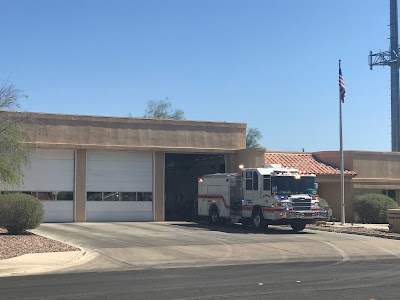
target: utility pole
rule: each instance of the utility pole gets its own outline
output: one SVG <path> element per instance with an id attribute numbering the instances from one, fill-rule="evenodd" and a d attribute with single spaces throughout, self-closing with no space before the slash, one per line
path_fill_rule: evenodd
<path id="1" fill-rule="evenodd" d="M 369 61 L 370 68 L 372 71 L 373 66 L 390 66 L 391 70 L 391 126 L 392 148 L 392 152 L 400 152 L 400 116 L 399 93 L 399 56 L 398 33 L 398 17 L 397 0 L 390 0 L 390 50 L 388 51 L 374 54 L 370 50 Z"/>

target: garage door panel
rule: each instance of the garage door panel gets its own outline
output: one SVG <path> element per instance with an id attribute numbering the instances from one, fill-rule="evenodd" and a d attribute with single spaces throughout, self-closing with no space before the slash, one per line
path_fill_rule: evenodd
<path id="1" fill-rule="evenodd" d="M 122 151 L 112 151 L 108 152 L 104 151 L 88 151 L 87 168 L 87 191 L 103 191 L 106 186 L 108 191 L 128 192 L 133 191 L 152 191 L 152 153 L 146 153 Z"/>
<path id="2" fill-rule="evenodd" d="M 151 156 L 151 153 L 147 152 L 125 151 L 98 151 L 92 150 L 94 151 L 88 151 L 88 157 L 90 154 L 90 160 L 96 160 L 100 161 L 109 160 L 111 156 L 113 161 L 125 161 L 126 157 L 132 154 L 134 154 L 135 158 L 135 161 L 141 161 L 148 162 L 149 156 Z"/>
<path id="3" fill-rule="evenodd" d="M 117 164 L 118 166 L 119 171 L 124 173 L 131 174 L 137 174 L 137 172 L 140 172 L 147 171 L 152 165 L 151 161 L 147 162 L 139 161 L 141 162 L 131 161 L 126 161 L 130 158 L 126 156 L 126 160 L 106 161 L 95 160 L 91 160 L 88 162 L 91 169 L 95 171 L 104 171 L 112 169 L 114 169 Z M 132 159 L 135 159 L 134 155 L 132 155 Z M 90 164 L 92 162 L 95 164 Z M 151 159 L 151 157 L 148 158 Z"/>
<path id="4" fill-rule="evenodd" d="M 22 167 L 23 177 L 23 185 L 18 188 L 19 191 L 29 192 L 43 200 L 37 193 L 45 195 L 45 194 L 54 195 L 49 198 L 55 198 L 56 192 L 67 192 L 72 194 L 74 190 L 75 163 L 74 158 L 75 151 L 70 149 L 35 149 L 30 157 L 30 165 Z M 44 222 L 74 222 L 74 202 L 72 198 L 67 201 L 57 200 L 52 201 L 42 200 L 45 211 Z"/>
<path id="5" fill-rule="evenodd" d="M 22 168 L 24 184 L 18 189 L 22 191 L 73 191 L 74 187 L 74 150 L 61 150 L 39 149 L 34 151 L 30 158 L 30 164 Z"/>
<path id="6" fill-rule="evenodd" d="M 153 157 L 152 153 L 144 152 L 122 151 L 87 151 L 87 192 L 96 195 L 104 195 L 99 198 L 96 196 L 91 199 L 101 201 L 86 201 L 86 219 L 88 222 L 105 221 L 153 221 L 153 216 L 152 201 L 122 201 L 121 193 L 119 198 L 113 197 L 114 201 L 106 201 L 105 192 L 122 193 L 129 193 L 152 192 L 153 183 L 152 164 Z"/>
<path id="7" fill-rule="evenodd" d="M 107 222 L 130 221 L 153 221 L 152 202 L 108 202 L 104 201 L 100 202 L 92 202 L 88 201 L 87 204 L 87 209 L 86 222 Z"/>
<path id="8" fill-rule="evenodd" d="M 43 201 L 45 211 L 44 222 L 72 222 L 74 221 L 73 214 L 73 201 Z"/>

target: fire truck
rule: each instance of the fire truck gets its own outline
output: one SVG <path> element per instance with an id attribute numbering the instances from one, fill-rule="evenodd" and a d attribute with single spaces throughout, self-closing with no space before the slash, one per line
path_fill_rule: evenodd
<path id="1" fill-rule="evenodd" d="M 294 231 L 302 231 L 306 225 L 327 219 L 328 207 L 320 208 L 317 192 L 316 176 L 312 174 L 303 174 L 296 169 L 285 168 L 277 164 L 267 164 L 257 168 L 243 168 L 241 173 L 219 173 L 205 175 L 198 179 L 198 217 L 208 217 L 211 224 L 217 224 L 225 222 L 240 223 L 244 225 L 252 225 L 257 230 L 266 229 L 268 225 L 290 225 Z"/>

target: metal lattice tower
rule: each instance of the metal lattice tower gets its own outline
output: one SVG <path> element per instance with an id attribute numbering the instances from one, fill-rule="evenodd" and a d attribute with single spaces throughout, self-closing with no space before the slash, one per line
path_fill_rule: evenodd
<path id="1" fill-rule="evenodd" d="M 398 19 L 397 0 L 390 0 L 390 51 L 382 52 L 374 54 L 370 51 L 369 60 L 369 65 L 372 71 L 372 66 L 390 66 L 391 70 L 391 125 L 392 147 L 392 152 L 400 152 L 400 125 L 399 84 L 399 68 L 400 64 L 398 38 Z"/>

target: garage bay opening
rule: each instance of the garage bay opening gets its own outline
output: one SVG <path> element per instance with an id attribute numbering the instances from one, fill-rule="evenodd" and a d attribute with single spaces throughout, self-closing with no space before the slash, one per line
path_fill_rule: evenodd
<path id="1" fill-rule="evenodd" d="M 193 154 L 165 153 L 165 221 L 192 221 L 196 219 L 197 213 L 197 208 L 198 178 L 206 174 L 217 173 L 221 173 L 225 172 L 225 158 L 223 154 Z"/>

